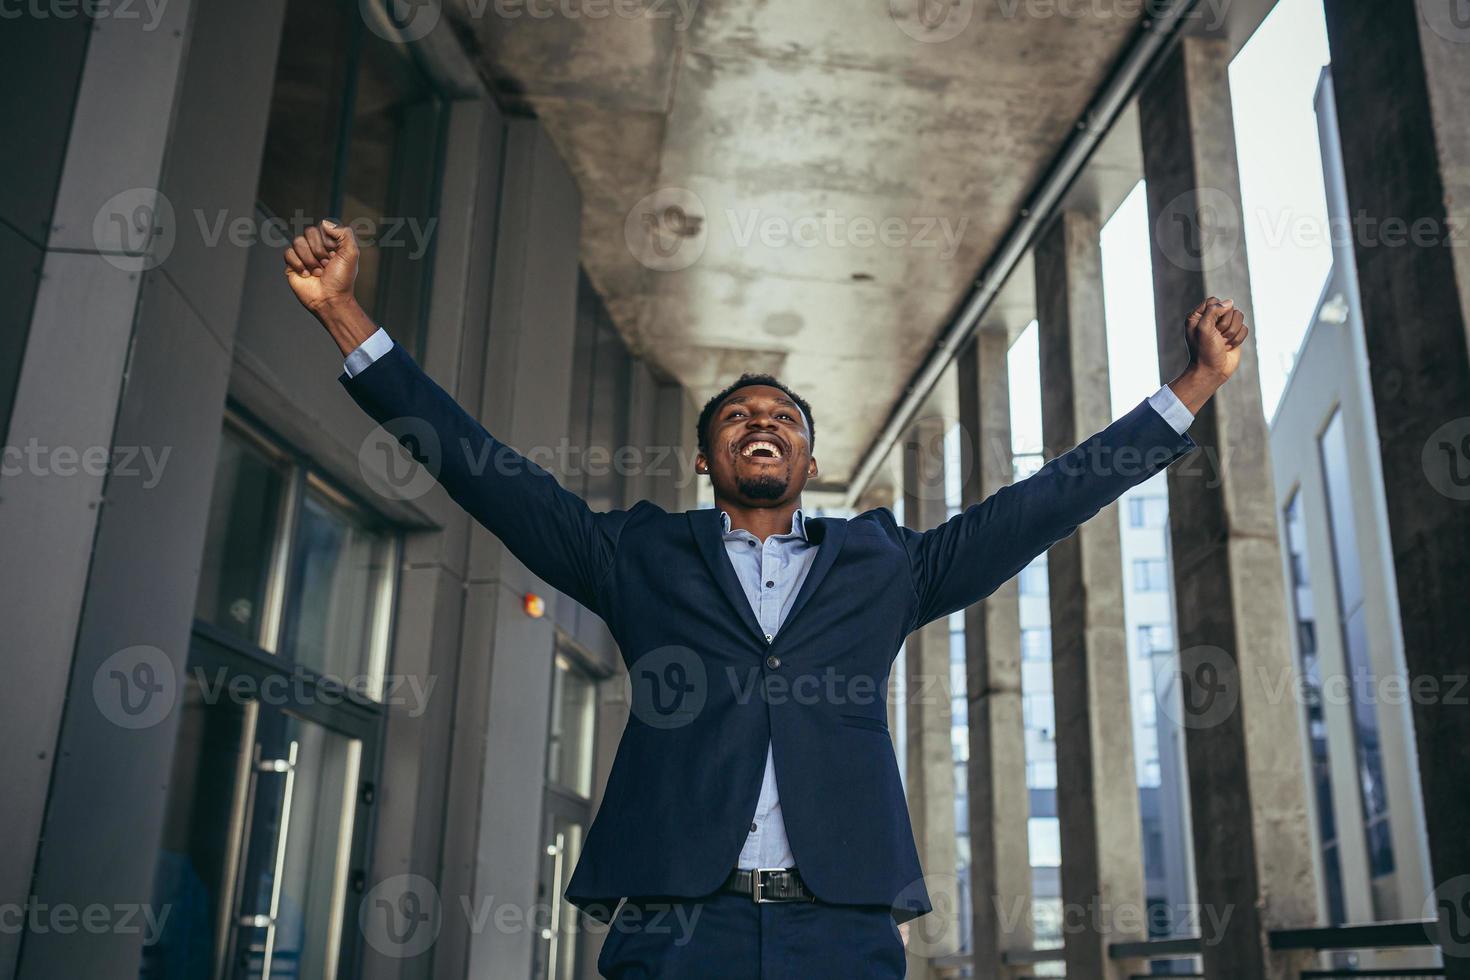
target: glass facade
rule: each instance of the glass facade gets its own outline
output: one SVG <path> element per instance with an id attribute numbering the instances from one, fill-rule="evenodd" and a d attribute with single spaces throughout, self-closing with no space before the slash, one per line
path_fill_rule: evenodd
<path id="1" fill-rule="evenodd" d="M 1137 592 L 1166 592 L 1169 587 L 1169 578 L 1168 563 L 1161 559 L 1135 559 L 1132 563 L 1132 589 Z"/>
<path id="2" fill-rule="evenodd" d="M 398 545 L 397 534 L 348 500 L 289 450 L 232 416 L 222 434 L 197 597 L 195 634 L 181 688 L 180 717 L 166 804 L 165 831 L 155 871 L 154 901 L 173 910 L 159 940 L 144 948 L 141 977 L 209 976 L 236 979 L 352 975 L 357 949 L 350 879 L 364 873 L 367 824 L 383 715 L 382 699 Z"/>
<path id="3" fill-rule="evenodd" d="M 1341 410 L 1334 413 L 1319 442 L 1331 538 L 1339 618 L 1351 697 L 1359 786 L 1371 874 L 1376 879 L 1393 873 L 1395 865 L 1380 732 L 1375 703 L 1376 677 L 1368 644 L 1362 573 L 1354 513 L 1354 500 Z"/>
<path id="4" fill-rule="evenodd" d="M 1298 665 L 1302 680 L 1303 709 L 1310 754 L 1311 778 L 1316 807 L 1326 896 L 1330 923 L 1336 925 L 1346 922 L 1335 808 L 1333 799 L 1328 734 L 1324 712 L 1321 670 L 1318 653 L 1315 613 L 1300 492 L 1292 495 L 1282 517 L 1289 566 L 1288 591 L 1291 599 Z"/>
<path id="5" fill-rule="evenodd" d="M 395 338 L 416 355 L 422 353 L 431 245 L 437 221 L 437 181 L 446 103 L 403 46 L 391 44 L 366 28 L 357 4 L 341 0 L 289 0 L 286 18 L 291 28 L 282 32 L 258 193 L 259 203 L 296 235 L 309 223 L 328 217 L 352 224 L 362 250 L 355 290 L 359 303 L 379 323 L 394 325 Z"/>

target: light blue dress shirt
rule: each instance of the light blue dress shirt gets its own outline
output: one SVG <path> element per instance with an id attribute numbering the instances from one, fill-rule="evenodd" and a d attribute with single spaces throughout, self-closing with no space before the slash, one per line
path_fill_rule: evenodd
<path id="1" fill-rule="evenodd" d="M 771 536 L 764 542 L 746 530 L 732 530 L 728 515 L 722 513 L 723 542 L 732 565 L 763 632 L 773 637 L 778 633 L 811 566 L 818 546 L 806 539 L 804 514 L 796 511 L 790 532 Z M 772 748 L 769 744 L 760 792 L 748 835 L 737 864 L 740 869 L 797 867 L 783 822 L 776 780 Z M 1164 386 L 1148 398 L 1149 403 L 1177 433 L 1183 434 L 1194 421 L 1194 416 L 1168 386 Z M 393 348 L 393 341 L 381 328 L 347 357 L 343 368 L 349 377 L 355 376 Z"/>
<path id="2" fill-rule="evenodd" d="M 804 513 L 798 509 L 793 516 L 791 531 L 772 535 L 763 542 L 748 530 L 732 529 L 728 514 L 721 512 L 722 536 L 727 554 L 762 630 L 770 638 L 778 633 L 811 566 L 818 547 L 806 538 Z M 778 794 L 772 749 L 769 743 L 760 792 L 748 835 L 738 861 L 739 869 L 797 867 L 785 830 Z"/>

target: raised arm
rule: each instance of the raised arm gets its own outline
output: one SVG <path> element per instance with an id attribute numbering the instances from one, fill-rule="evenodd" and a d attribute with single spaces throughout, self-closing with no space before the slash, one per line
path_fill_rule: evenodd
<path id="1" fill-rule="evenodd" d="M 1005 487 L 936 528 L 921 532 L 900 528 L 909 556 L 917 602 L 915 628 L 986 597 L 1054 543 L 1067 536 L 1134 485 L 1142 483 L 1195 447 L 1184 431 L 1195 415 L 1236 370 L 1249 329 L 1232 302 L 1209 298 L 1190 314 L 1184 327 L 1191 361 L 1186 371 L 1158 393 L 1080 445 L 1053 460 L 1028 479 Z"/>
<path id="2" fill-rule="evenodd" d="M 492 436 L 416 365 L 406 351 L 396 344 L 342 380 L 348 392 L 365 412 L 394 436 L 429 471 L 463 509 L 494 534 L 536 575 L 597 612 L 599 586 L 609 566 L 625 514 L 594 514 L 580 498 L 559 485 L 550 473 Z M 350 229 L 327 221 L 307 229 L 285 252 L 286 276 L 295 295 L 326 329 L 346 359 L 379 331 L 352 296 L 360 251 Z"/>

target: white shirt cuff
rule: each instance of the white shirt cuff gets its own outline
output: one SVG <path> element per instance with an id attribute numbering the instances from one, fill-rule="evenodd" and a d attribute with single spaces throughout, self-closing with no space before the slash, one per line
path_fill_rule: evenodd
<path id="1" fill-rule="evenodd" d="M 1183 435 L 1195 420 L 1195 415 L 1187 408 L 1167 384 L 1148 398 L 1148 402 L 1159 414 L 1178 434 Z"/>
<path id="2" fill-rule="evenodd" d="M 384 329 L 380 328 L 346 357 L 344 364 L 344 370 L 348 377 L 354 377 L 392 349 L 393 341 Z"/>

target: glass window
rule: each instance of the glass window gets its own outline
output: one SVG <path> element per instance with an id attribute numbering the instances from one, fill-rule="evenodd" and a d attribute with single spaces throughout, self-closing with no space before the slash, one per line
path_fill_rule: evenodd
<path id="1" fill-rule="evenodd" d="M 1352 712 L 1356 737 L 1360 789 L 1372 873 L 1375 878 L 1393 873 L 1395 863 L 1388 823 L 1389 817 L 1379 725 L 1373 698 L 1361 696 L 1373 687 L 1374 671 L 1366 626 L 1361 564 L 1355 524 L 1348 450 L 1341 410 L 1336 411 L 1319 440 L 1337 590 L 1338 608 L 1352 696 Z"/>
<path id="2" fill-rule="evenodd" d="M 284 514 L 287 485 L 286 467 L 237 431 L 225 429 L 216 466 L 205 547 L 196 601 L 195 617 L 258 646 L 266 646 L 267 618 L 272 566 Z"/>
<path id="3" fill-rule="evenodd" d="M 1050 637 L 1050 629 L 1039 629 L 1029 628 L 1022 629 L 1020 635 L 1023 661 L 1032 662 L 1049 662 L 1051 656 Z"/>
<path id="4" fill-rule="evenodd" d="M 1036 559 L 1022 569 L 1019 579 L 1019 586 L 1020 594 L 1032 596 L 1048 596 L 1048 566 L 1045 555 Z"/>
<path id="5" fill-rule="evenodd" d="M 1137 630 L 1138 646 L 1138 657 L 1146 659 L 1151 658 L 1154 653 L 1171 651 L 1174 647 L 1172 626 L 1165 624 L 1147 624 L 1138 626 Z"/>
<path id="6" fill-rule="evenodd" d="M 437 221 L 433 216 L 440 107 L 440 100 L 426 77 L 400 48 L 370 33 L 365 38 L 356 74 L 350 143 L 340 210 L 342 219 L 352 224 L 363 246 L 355 292 L 359 302 L 368 313 L 384 323 L 418 323 L 427 279 L 428 249 Z"/>
<path id="7" fill-rule="evenodd" d="M 1054 760 L 1046 759 L 1038 759 L 1027 763 L 1027 783 L 1028 789 L 1055 789 L 1057 785 L 1056 765 Z"/>
<path id="8" fill-rule="evenodd" d="M 584 797 L 591 798 L 593 780 L 596 686 L 594 680 L 567 657 L 559 654 L 555 662 L 547 760 L 547 781 Z"/>
<path id="9" fill-rule="evenodd" d="M 386 612 L 393 543 L 390 536 L 365 526 L 361 518 L 330 498 L 319 488 L 309 487 L 305 493 L 294 543 L 294 567 L 291 590 L 287 600 L 290 615 L 280 651 L 295 661 L 323 674 L 349 680 L 366 679 L 370 692 L 378 698 L 386 645 Z"/>
<path id="10" fill-rule="evenodd" d="M 1291 497 L 1284 512 L 1283 529 L 1293 580 L 1290 592 L 1297 636 L 1297 658 L 1302 677 L 1303 705 L 1308 736 L 1312 778 L 1318 821 L 1318 830 L 1322 848 L 1329 918 L 1333 925 L 1345 922 L 1345 899 L 1341 889 L 1341 875 L 1337 863 L 1336 825 L 1327 734 L 1324 716 L 1320 669 L 1318 665 L 1313 605 L 1300 491 Z"/>
<path id="11" fill-rule="evenodd" d="M 196 605 L 196 619 L 230 633 L 254 647 L 321 674 L 349 682 L 355 691 L 379 699 L 386 662 L 398 537 L 351 504 L 282 449 L 269 447 L 264 439 L 233 421 L 227 423 L 222 439 Z"/>
<path id="12" fill-rule="evenodd" d="M 1028 837 L 1030 856 L 1031 867 L 1060 867 L 1061 863 L 1059 819 L 1054 817 L 1033 817 L 1028 820 Z"/>
<path id="13" fill-rule="evenodd" d="M 1162 496 L 1137 496 L 1128 499 L 1129 525 L 1134 528 L 1154 528 L 1163 527 L 1167 522 L 1167 498 Z"/>
<path id="14" fill-rule="evenodd" d="M 1134 559 L 1132 563 L 1133 569 L 1133 587 L 1135 592 L 1159 592 L 1168 590 L 1168 562 L 1162 559 Z"/>
<path id="15" fill-rule="evenodd" d="M 395 325 L 399 337 L 412 351 L 421 352 L 431 246 L 436 226 L 437 173 L 445 102 L 405 49 L 367 31 L 353 4 L 339 0 L 289 0 L 273 92 L 257 199 L 295 234 L 325 216 L 351 223 L 363 251 L 354 291 L 365 310 L 381 323 Z"/>
<path id="16" fill-rule="evenodd" d="M 330 214 L 335 204 L 335 181 L 355 20 L 344 3 L 318 0 L 289 0 L 277 63 L 257 198 L 275 215 L 290 222 L 299 214 L 311 221 Z"/>

